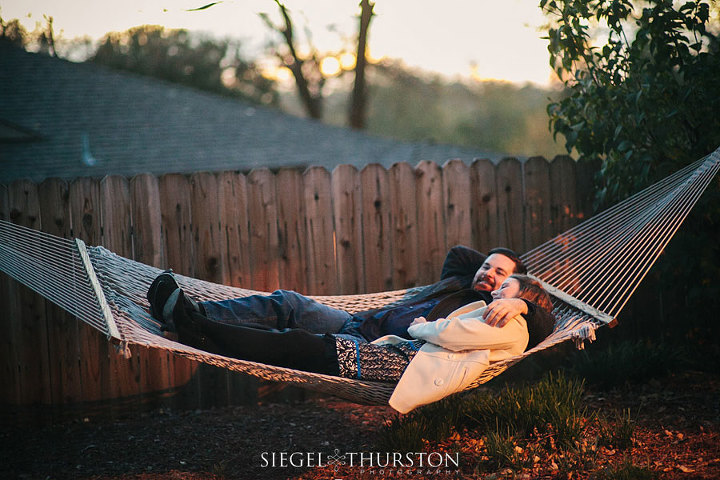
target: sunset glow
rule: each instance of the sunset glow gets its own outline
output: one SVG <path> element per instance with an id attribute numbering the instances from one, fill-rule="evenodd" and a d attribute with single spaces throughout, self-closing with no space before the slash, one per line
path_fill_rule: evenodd
<path id="1" fill-rule="evenodd" d="M 526 0 L 446 0 L 441 8 L 429 0 L 393 0 L 376 3 L 368 41 L 368 59 L 377 61 L 385 57 L 402 60 L 408 66 L 453 77 L 502 79 L 514 82 L 530 82 L 547 85 L 552 74 L 548 64 L 547 44 L 540 27 L 546 22 L 537 4 Z M 277 33 L 270 31 L 258 15 L 264 11 L 276 25 L 283 23 L 273 2 L 265 0 L 227 0 L 204 10 L 191 11 L 208 3 L 194 0 L 5 0 L 0 11 L 5 20 L 17 18 L 30 30 L 44 22 L 43 15 L 52 16 L 57 37 L 67 40 L 80 37 L 97 40 L 110 31 L 123 31 L 138 25 L 149 24 L 206 32 L 216 37 L 232 37 L 241 41 L 245 54 L 251 58 L 263 55 L 269 42 L 279 40 Z M 357 31 L 358 2 L 339 3 L 335 0 L 286 0 L 285 3 L 294 19 L 300 51 L 309 52 L 304 32 L 307 27 L 312 31 L 312 42 L 321 54 L 346 50 Z M 354 56 L 349 53 L 329 61 L 322 69 L 332 72 L 351 69 L 355 62 Z"/>

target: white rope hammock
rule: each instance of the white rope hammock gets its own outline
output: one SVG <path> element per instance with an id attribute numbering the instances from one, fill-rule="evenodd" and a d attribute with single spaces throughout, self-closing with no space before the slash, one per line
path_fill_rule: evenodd
<path id="1" fill-rule="evenodd" d="M 594 340 L 594 331 L 600 326 L 612 323 L 707 186 L 720 168 L 720 148 L 713 153 L 602 213 L 589 219 L 521 256 L 532 275 L 541 281 L 552 295 L 557 319 L 555 331 L 542 343 L 518 356 L 491 365 L 469 388 L 486 382 L 529 355 L 573 338 L 581 349 L 583 340 Z M 127 345 L 132 344 L 164 349 L 195 360 L 273 381 L 283 382 L 332 394 L 361 403 L 386 404 L 395 384 L 351 379 L 300 371 L 211 354 L 162 337 L 159 323 L 149 315 L 145 296 L 150 284 L 162 270 L 117 255 L 102 247 L 86 247 L 82 241 L 61 238 L 0 220 L 0 269 L 119 343 L 128 355 Z M 354 313 L 391 304 L 418 290 L 410 289 L 363 295 L 345 295 L 313 297 L 322 303 Z M 267 292 L 260 292 L 216 284 L 176 274 L 179 285 L 199 300 L 218 300 Z"/>

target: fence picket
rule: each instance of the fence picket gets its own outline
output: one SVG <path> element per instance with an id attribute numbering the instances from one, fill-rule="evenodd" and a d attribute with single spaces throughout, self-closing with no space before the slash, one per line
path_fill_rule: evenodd
<path id="1" fill-rule="evenodd" d="M 499 245 L 498 206 L 498 195 L 496 185 L 496 168 L 489 160 L 482 159 L 474 161 L 470 168 L 472 217 L 472 246 L 481 252 L 486 252 Z"/>
<path id="2" fill-rule="evenodd" d="M 131 198 L 131 207 L 133 227 L 133 243 L 134 259 L 140 262 L 159 267 L 165 264 L 162 246 L 161 214 L 159 184 L 157 177 L 145 174 L 133 177 L 130 182 Z M 167 390 L 172 387 L 170 373 L 171 355 L 167 350 L 157 349 L 134 348 L 133 353 L 137 356 L 140 363 L 141 391 L 146 392 L 154 392 Z"/>
<path id="3" fill-rule="evenodd" d="M 279 273 L 279 285 L 283 288 L 303 292 L 307 290 L 307 262 L 305 253 L 307 236 L 305 230 L 305 212 L 303 199 L 303 182 L 302 173 L 296 169 L 280 169 L 277 174 L 277 226 Z"/>
<path id="4" fill-rule="evenodd" d="M 392 261 L 391 224 L 390 191 L 387 170 L 378 164 L 369 164 L 360 171 L 363 243 L 363 249 L 365 281 L 363 290 L 369 293 L 392 289 Z"/>
<path id="5" fill-rule="evenodd" d="M 333 215 L 335 228 L 337 251 L 337 266 L 339 293 L 347 294 L 362 293 L 364 283 L 363 252 L 362 238 L 363 234 L 361 217 L 362 213 L 360 175 L 356 167 L 349 165 L 339 165 L 332 171 L 331 184 L 333 203 Z"/>
<path id="6" fill-rule="evenodd" d="M 392 233 L 391 242 L 393 246 L 393 288 L 398 289 L 419 286 L 418 227 L 416 185 L 416 176 L 411 166 L 404 162 L 393 165 L 390 170 L 390 204 L 392 224 Z"/>
<path id="7" fill-rule="evenodd" d="M 131 197 L 129 187 L 129 183 L 126 178 L 117 176 L 109 176 L 102 179 L 100 183 L 103 245 L 122 256 L 132 258 L 133 254 L 132 235 Z M 123 358 L 112 346 L 109 355 L 111 379 L 110 398 L 125 397 L 142 393 L 142 358 L 138 348 L 132 346 L 130 358 Z"/>
<path id="8" fill-rule="evenodd" d="M 496 186 L 499 227 L 498 238 L 498 245 L 512 249 L 518 252 L 522 251 L 523 245 L 523 215 L 522 194 L 523 190 L 522 183 L 522 167 L 519 161 L 513 158 L 505 158 L 497 165 Z"/>
<path id="9" fill-rule="evenodd" d="M 331 188 L 331 182 L 330 175 L 327 170 L 321 167 L 311 167 L 303 173 L 304 187 L 304 200 L 306 211 L 307 253 L 308 277 L 308 293 L 315 295 L 329 295 L 338 293 L 336 254 L 331 200 L 330 196 Z"/>
<path id="10" fill-rule="evenodd" d="M 443 167 L 443 184 L 444 212 L 446 236 L 445 251 L 456 245 L 471 245 L 471 233 L 472 229 L 471 212 L 471 187 L 469 169 L 462 161 L 457 159 L 448 161 Z"/>
<path id="11" fill-rule="evenodd" d="M 523 251 L 526 251 L 552 238 L 552 223 L 550 213 L 550 186 L 549 165 L 543 157 L 531 157 L 524 165 L 524 181 L 525 185 L 524 194 L 524 233 Z"/>
<path id="12" fill-rule="evenodd" d="M 17 283 L 7 275 L 0 274 L 0 304 L 4 306 L 0 311 L 0 374 L 2 378 L 0 393 L 0 401 L 6 404 L 19 403 L 21 386 L 17 374 L 17 370 L 14 366 L 16 355 L 14 351 L 15 346 L 18 341 L 14 336 L 12 317 L 19 314 L 16 304 L 14 292 L 17 287 Z M 0 185 L 0 219 L 10 222 L 9 188 L 5 185 Z"/>
<path id="13" fill-rule="evenodd" d="M 550 164 L 551 198 L 551 210 L 553 230 L 557 234 L 565 231 L 577 222 L 577 207 L 576 174 L 575 163 L 569 156 L 557 156 Z"/>
<path id="14" fill-rule="evenodd" d="M 180 174 L 167 174 L 159 177 L 159 189 L 163 242 L 163 251 L 166 264 L 158 267 L 163 268 L 171 268 L 177 273 L 189 276 L 195 276 L 195 252 L 192 236 L 192 187 L 188 177 Z M 170 367 L 170 382 L 178 391 L 171 399 L 172 405 L 176 408 L 196 408 L 200 403 L 201 393 L 199 376 L 195 373 L 199 371 L 199 363 L 177 355 L 172 355 Z"/>
<path id="15" fill-rule="evenodd" d="M 23 285 L 14 282 L 9 320 L 10 335 L 14 342 L 10 345 L 12 367 L 16 369 L 16 380 L 19 386 L 17 399 L 22 403 L 49 403 L 51 394 L 49 386 L 49 361 L 47 349 L 47 321 L 42 297 Z M 11 183 L 8 194 L 10 218 L 13 223 L 40 230 L 41 228 L 40 208 L 37 185 L 29 181 L 21 180 Z"/>
<path id="16" fill-rule="evenodd" d="M 248 188 L 248 210 L 253 264 L 252 287 L 257 290 L 270 291 L 277 289 L 279 285 L 279 264 L 277 256 L 279 250 L 278 241 L 276 189 L 275 176 L 267 169 L 252 170 L 247 178 Z"/>
<path id="17" fill-rule="evenodd" d="M 92 401 L 106 398 L 110 390 L 110 367 L 109 358 L 111 346 L 105 337 L 96 330 L 85 323 L 81 321 L 78 325 L 80 347 L 82 354 L 80 358 L 81 381 L 83 396 L 83 400 Z M 71 217 L 71 225 L 73 236 L 81 239 L 89 245 L 102 245 L 101 236 L 102 229 L 99 182 L 89 178 L 80 178 L 71 182 L 69 186 L 69 194 Z"/>
<path id="18" fill-rule="evenodd" d="M 50 362 L 50 379 L 52 386 L 52 402 L 56 404 L 82 400 L 82 392 L 80 364 L 81 356 L 79 341 L 78 320 L 64 310 L 46 301 L 46 313 L 48 320 L 48 347 L 49 359 L 56 359 Z M 43 222 L 43 231 L 64 238 L 69 238 L 71 233 L 70 209 L 69 200 L 69 188 L 67 182 L 57 179 L 48 179 L 39 185 L 41 217 Z"/>
<path id="19" fill-rule="evenodd" d="M 419 273 L 418 277 L 421 284 L 428 284 L 438 277 L 446 251 L 443 198 L 442 171 L 438 165 L 432 162 L 421 161 L 416 168 L 417 181 L 416 186 L 418 213 L 418 251 L 422 252 L 419 257 Z"/>
<path id="20" fill-rule="evenodd" d="M 245 175 L 235 172 L 222 172 L 218 177 L 220 185 L 219 195 L 220 211 L 219 218 L 224 235 L 224 247 L 226 251 L 226 274 L 224 284 L 247 288 L 251 287 L 250 245 L 248 213 L 248 204 L 247 183 Z"/>

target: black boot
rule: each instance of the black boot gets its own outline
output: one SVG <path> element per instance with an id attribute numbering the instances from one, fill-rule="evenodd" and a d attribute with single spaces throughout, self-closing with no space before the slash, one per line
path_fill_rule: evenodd
<path id="1" fill-rule="evenodd" d="M 171 270 L 167 270 L 156 277 L 152 283 L 147 293 L 147 299 L 150 305 L 150 313 L 154 318 L 163 322 L 166 320 L 162 314 L 168 301 L 175 291 L 180 289 L 175 280 Z"/>

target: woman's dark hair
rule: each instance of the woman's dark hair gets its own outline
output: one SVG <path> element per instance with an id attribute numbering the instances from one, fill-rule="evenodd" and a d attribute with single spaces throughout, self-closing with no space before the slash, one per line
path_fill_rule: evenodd
<path id="1" fill-rule="evenodd" d="M 554 328 L 554 316 L 552 315 L 553 305 L 549 295 L 545 290 L 540 283 L 527 275 L 514 273 L 508 278 L 513 278 L 519 282 L 519 291 L 517 296 L 526 300 L 534 304 L 536 308 L 544 310 L 549 315 L 532 315 L 530 320 L 527 323 L 529 335 L 528 349 L 532 348 L 542 341 L 551 334 Z"/>

